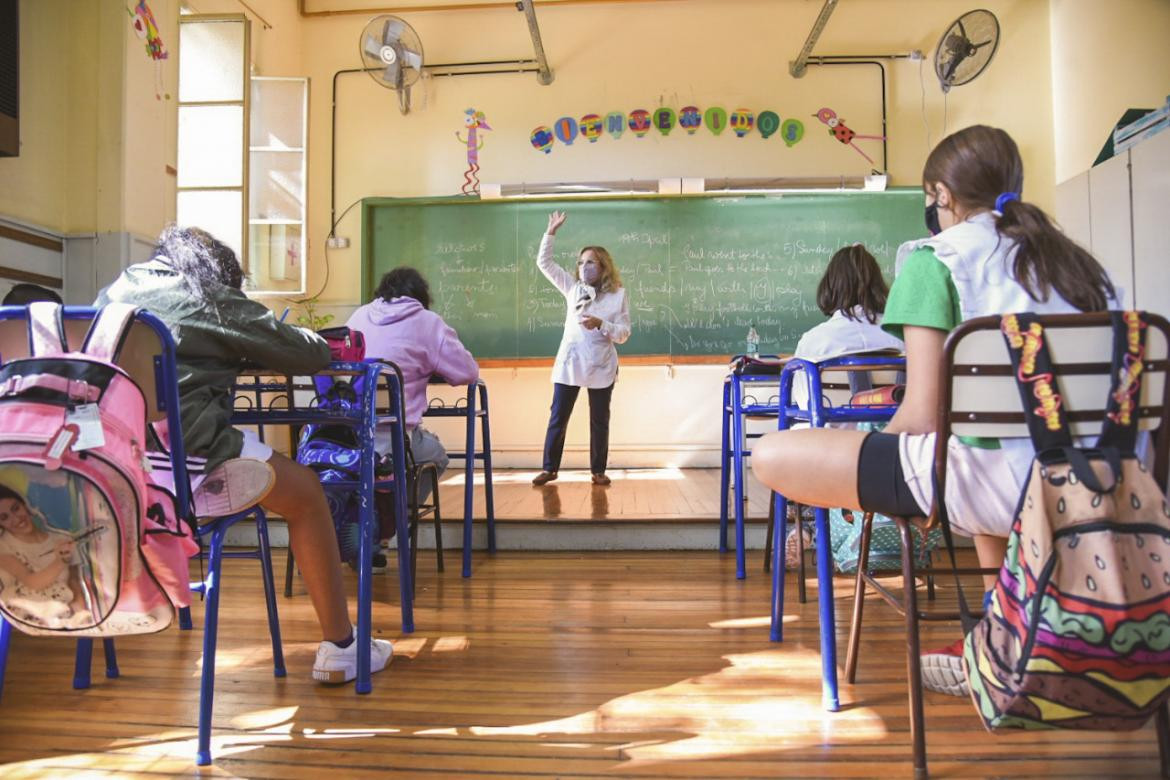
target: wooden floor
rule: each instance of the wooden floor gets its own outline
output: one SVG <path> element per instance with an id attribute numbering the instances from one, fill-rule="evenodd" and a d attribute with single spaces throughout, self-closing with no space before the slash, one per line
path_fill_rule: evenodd
<path id="1" fill-rule="evenodd" d="M 7 778 L 197 775 L 269 778 L 442 777 L 725 777 L 910 777 L 904 656 L 899 623 L 883 605 L 870 606 L 860 685 L 842 687 L 843 711 L 833 714 L 821 710 L 815 602 L 790 608 L 784 644 L 768 642 L 768 579 L 754 571 L 746 581 L 735 581 L 733 557 L 714 553 L 505 553 L 478 556 L 473 579 L 462 580 L 456 566 L 440 577 L 424 550 L 415 611 L 418 631 L 405 639 L 396 631 L 396 577 L 376 577 L 375 624 L 397 649 L 390 669 L 374 677 L 374 693 L 358 697 L 351 687 L 319 687 L 308 679 L 317 629 L 305 595 L 279 600 L 290 677 L 272 679 L 259 579 L 251 561 L 226 562 L 215 715 L 214 767 L 200 772 L 193 765 L 201 631 L 119 639 L 122 678 L 108 681 L 98 672 L 90 691 L 71 691 L 72 642 L 16 635 L 0 707 L 0 776 Z M 1149 777 L 1157 770 L 1153 733 L 984 733 L 968 700 L 928 694 L 926 716 L 933 777 Z M 923 639 L 927 647 L 952 640 L 955 628 L 932 627 Z M 838 615 L 846 615 L 851 598 L 846 580 L 838 581 Z"/>
<path id="2" fill-rule="evenodd" d="M 537 487 L 530 483 L 539 470 L 497 469 L 493 475 L 495 517 L 500 520 L 515 522 L 542 521 L 639 521 L 710 522 L 719 518 L 719 469 L 699 468 L 668 468 L 616 469 L 608 471 L 613 483 L 606 487 L 593 486 L 588 470 L 562 471 L 556 481 Z M 444 518 L 462 517 L 464 475 L 456 465 L 448 470 L 441 481 L 440 497 Z M 744 480 L 748 495 L 748 519 L 761 522 L 767 518 L 769 491 L 752 477 L 749 468 Z M 473 511 L 475 519 L 486 517 L 482 472 L 476 472 Z"/>

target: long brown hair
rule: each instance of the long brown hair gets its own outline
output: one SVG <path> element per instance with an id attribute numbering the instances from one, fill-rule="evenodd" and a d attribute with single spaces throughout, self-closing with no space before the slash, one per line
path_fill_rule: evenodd
<path id="1" fill-rule="evenodd" d="M 601 246 L 590 245 L 582 248 L 578 255 L 579 259 L 587 251 L 592 250 L 599 262 L 601 269 L 601 276 L 596 286 L 599 292 L 613 292 L 622 287 L 622 281 L 613 259 L 609 252 Z M 580 280 L 579 271 L 576 271 L 577 279 Z"/>
<path id="2" fill-rule="evenodd" d="M 1039 207 L 1021 200 L 1009 200 L 1004 205 L 995 225 L 999 234 L 1016 242 L 1017 247 L 1011 274 L 1034 300 L 1047 301 L 1053 288 L 1066 301 L 1081 311 L 1103 311 L 1115 296 L 1115 290 L 1104 269 L 1092 255 L 1062 233 Z M 995 209 L 997 198 L 1004 193 L 1021 193 L 1023 184 L 1023 166 L 1017 145 L 1004 130 L 978 125 L 963 129 L 943 139 L 929 155 L 923 170 L 923 188 L 929 193 L 935 184 L 944 184 L 957 202 L 968 210 Z"/>
<path id="3" fill-rule="evenodd" d="M 871 324 L 875 323 L 884 310 L 888 295 L 888 288 L 876 260 L 862 244 L 854 244 L 840 249 L 833 255 L 818 285 L 816 296 L 818 307 L 827 317 L 840 309 L 848 319 L 856 319 L 853 310 L 859 306 L 863 309 L 864 318 Z"/>

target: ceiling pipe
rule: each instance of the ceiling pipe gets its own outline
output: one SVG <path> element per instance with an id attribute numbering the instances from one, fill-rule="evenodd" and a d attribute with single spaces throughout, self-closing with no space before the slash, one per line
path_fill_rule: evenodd
<path id="1" fill-rule="evenodd" d="M 804 44 L 796 59 L 789 64 L 789 74 L 795 78 L 800 78 L 806 73 L 808 59 L 820 36 L 823 32 L 839 0 L 826 0 L 808 35 Z"/>
<path id="2" fill-rule="evenodd" d="M 535 56 L 539 66 L 538 80 L 541 85 L 550 85 L 555 77 L 548 65 L 535 12 L 533 0 L 520 0 L 516 4 L 517 9 L 522 11 L 525 15 L 533 45 Z"/>

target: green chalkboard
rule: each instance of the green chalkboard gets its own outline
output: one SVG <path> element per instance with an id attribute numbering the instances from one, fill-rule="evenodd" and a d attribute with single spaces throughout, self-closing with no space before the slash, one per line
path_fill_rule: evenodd
<path id="1" fill-rule="evenodd" d="M 363 204 L 363 300 L 368 300 L 382 273 L 401 264 L 417 267 L 430 282 L 434 309 L 448 321 L 477 358 L 545 357 L 555 355 L 564 330 L 565 299 L 537 270 L 534 259 L 551 210 L 565 210 L 569 219 L 557 234 L 556 259 L 571 268 L 582 245 L 604 245 L 614 257 L 629 295 L 633 335 L 618 351 L 627 355 L 726 355 L 742 352 L 749 325 L 756 324 L 762 352 L 791 352 L 803 332 L 825 319 L 815 304 L 815 288 L 833 251 L 843 245 L 862 241 L 876 257 L 890 280 L 896 248 L 903 241 L 924 235 L 921 190 L 910 189 L 873 193 L 794 194 L 758 196 L 684 196 L 508 201 L 364 199 Z"/>

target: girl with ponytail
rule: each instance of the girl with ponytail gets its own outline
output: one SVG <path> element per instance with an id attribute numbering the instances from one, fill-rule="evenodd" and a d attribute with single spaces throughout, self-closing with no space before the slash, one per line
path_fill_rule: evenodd
<path id="1" fill-rule="evenodd" d="M 1001 129 L 975 125 L 944 138 L 928 157 L 923 172 L 927 224 L 934 236 L 905 244 L 898 250 L 897 274 L 886 304 L 883 329 L 905 340 L 907 361 L 906 398 L 883 433 L 833 429 L 793 430 L 769 434 L 753 449 L 752 464 L 757 478 L 770 488 L 802 504 L 843 507 L 892 515 L 927 516 L 934 500 L 932 480 L 935 426 L 944 340 L 965 319 L 1014 312 L 1061 313 L 1115 309 L 1119 295 L 1104 270 L 1090 254 L 1062 234 L 1041 209 L 1023 199 L 1023 166 L 1016 143 Z M 945 499 L 951 526 L 956 532 L 973 537 L 981 566 L 994 567 L 1002 563 L 1015 506 L 1029 471 L 1033 450 L 1029 439 L 963 441 L 953 437 L 948 443 L 949 478 Z M 966 695 L 961 639 L 949 647 L 922 656 L 923 684 L 931 690 Z"/>

